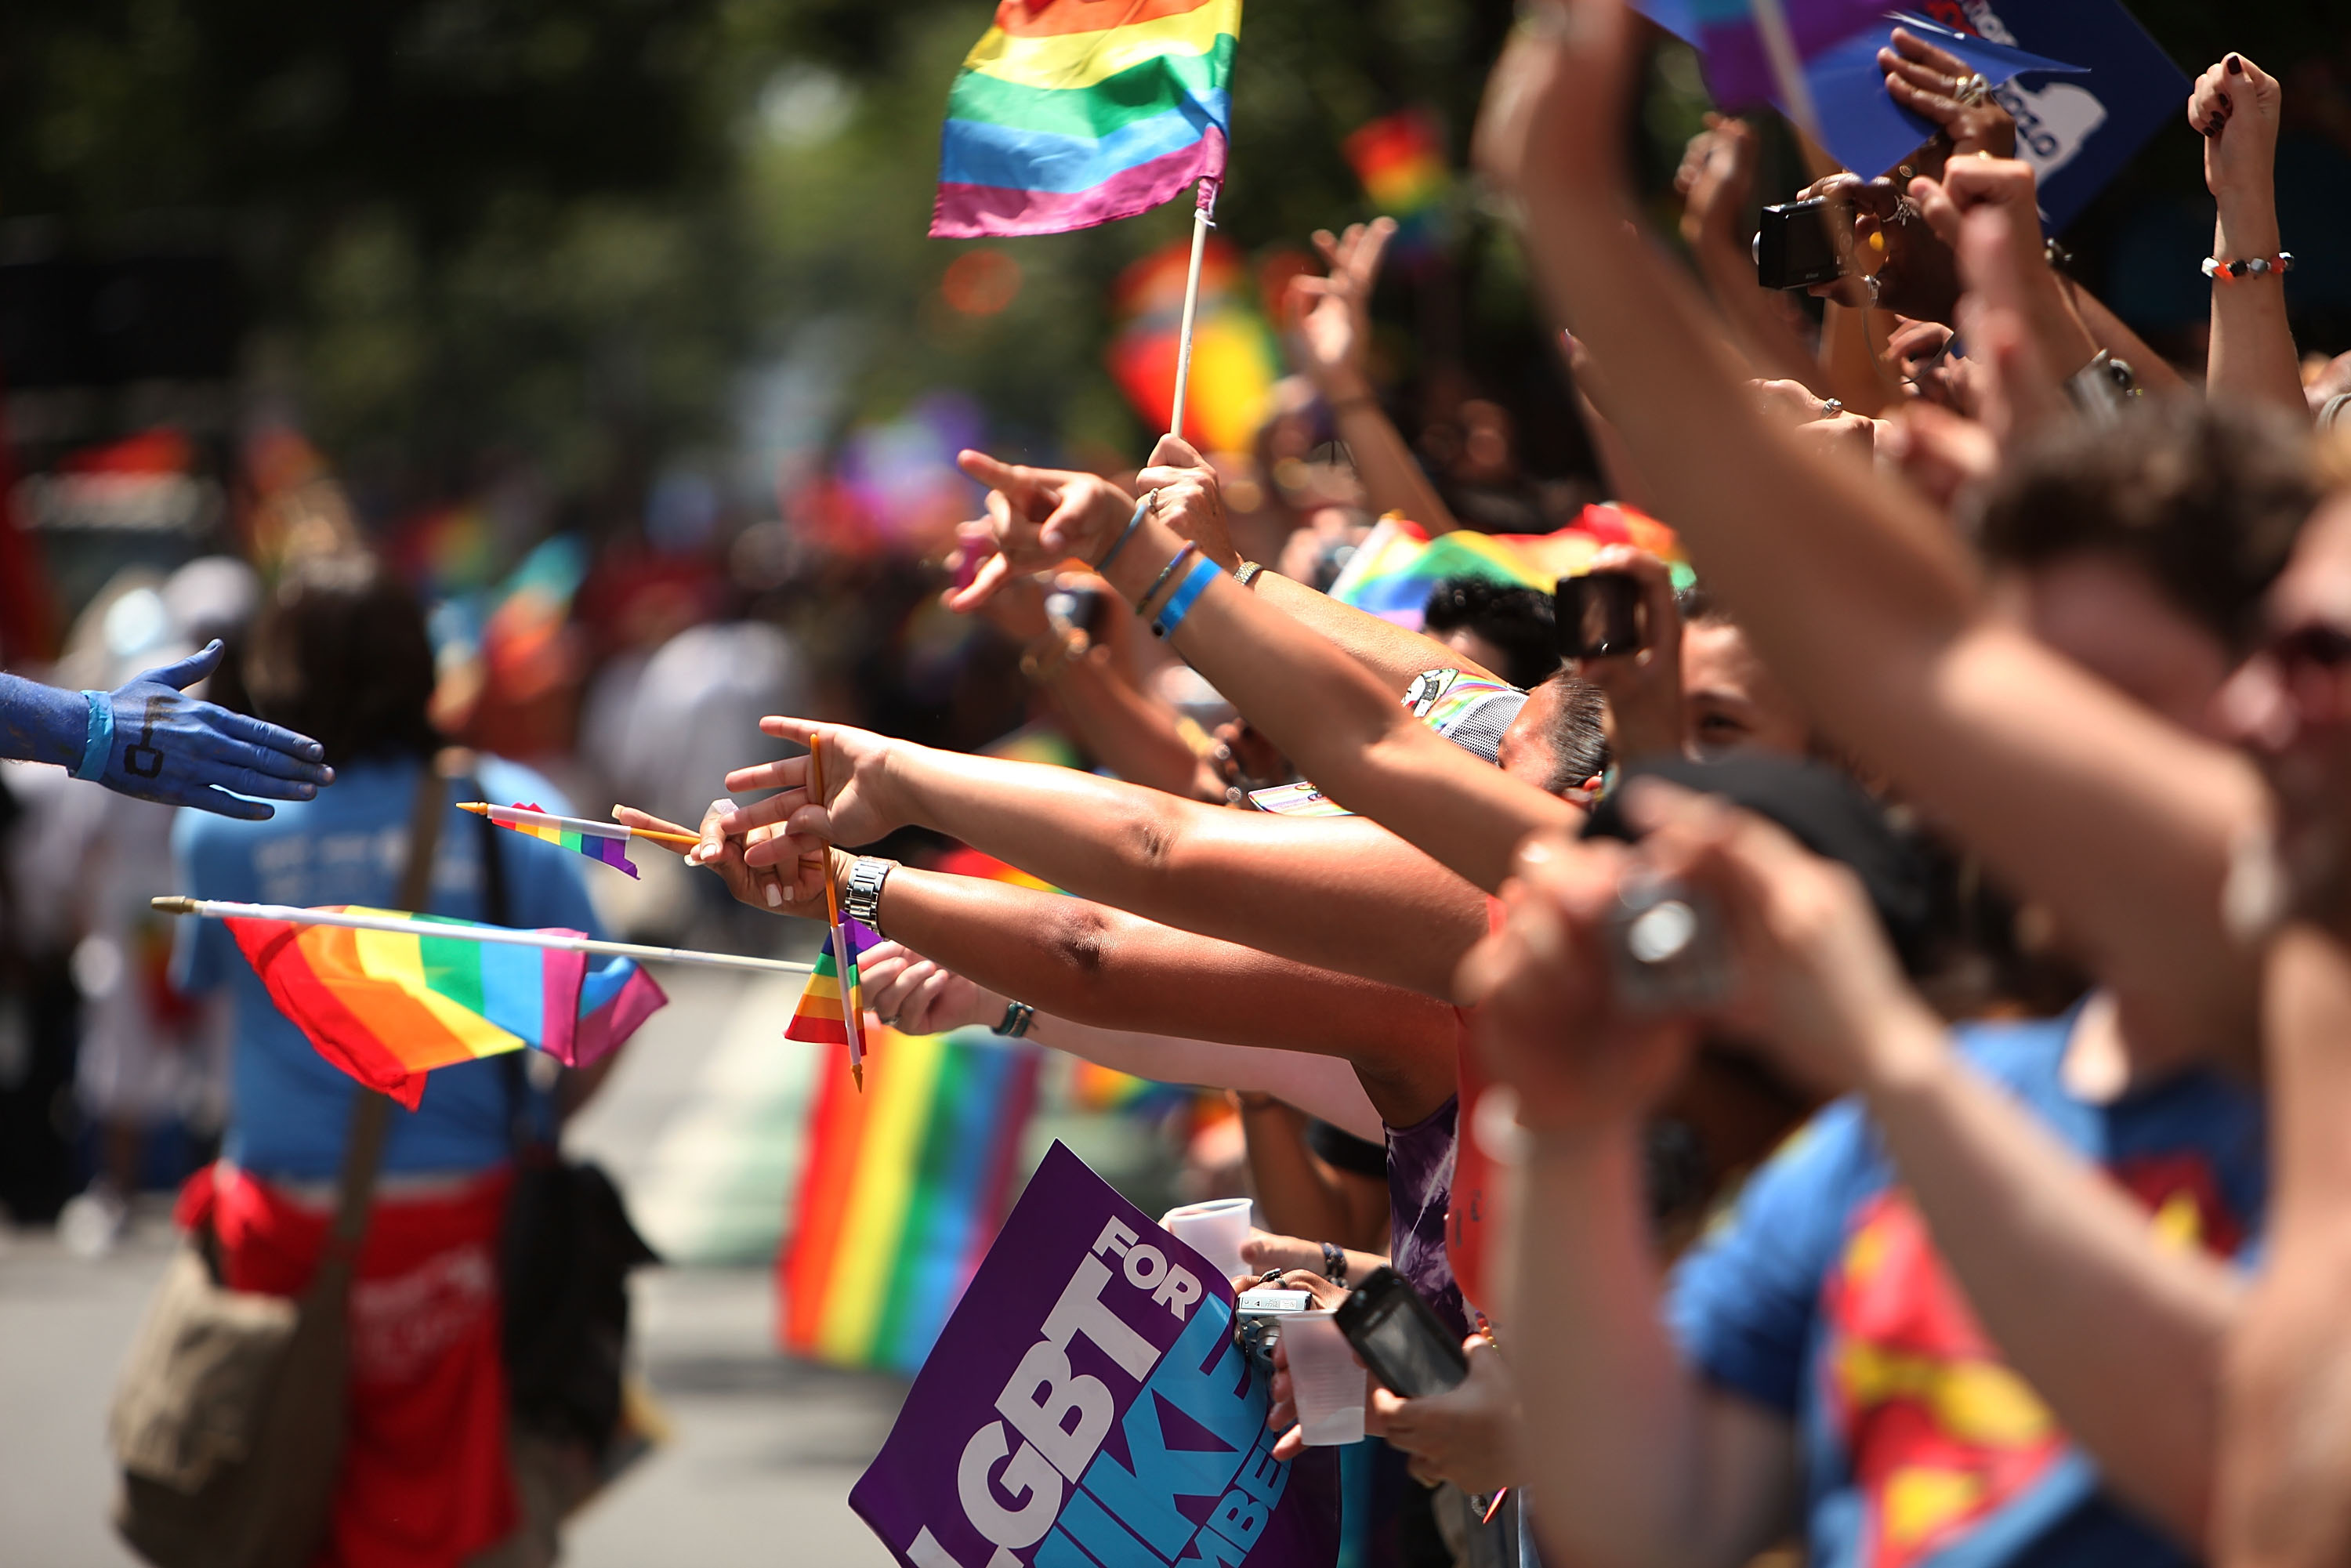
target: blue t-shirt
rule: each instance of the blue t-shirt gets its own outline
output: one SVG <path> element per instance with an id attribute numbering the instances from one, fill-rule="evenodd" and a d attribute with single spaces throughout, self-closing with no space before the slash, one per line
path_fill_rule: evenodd
<path id="1" fill-rule="evenodd" d="M 2104 1494 L 2097 1474 L 2025 1382 L 2004 1364 L 1982 1332 L 1858 1103 L 1847 1099 L 1825 1108 L 1751 1179 L 1732 1215 L 1677 1266 L 1669 1290 L 1669 1322 L 1685 1355 L 1711 1381 L 1794 1421 L 1805 1473 L 1809 1561 L 1816 1568 L 1980 1568 L 1991 1564 L 2187 1563 L 2189 1555 Z M 2265 1134 L 2259 1095 L 2208 1071 L 2187 1071 L 2101 1106 L 2075 1099 L 2061 1085 L 2059 1068 L 2076 1016 L 1955 1030 L 1960 1053 L 2149 1208 L 2165 1235 L 2236 1259 L 2252 1244 L 2264 1207 Z"/>
<path id="2" fill-rule="evenodd" d="M 337 782 L 308 802 L 278 802 L 274 819 L 252 822 L 194 810 L 180 812 L 172 836 L 182 890 L 198 898 L 301 905 L 393 905 L 402 869 L 420 763 L 363 763 L 340 770 Z M 258 1176 L 301 1180 L 330 1179 L 337 1175 L 357 1083 L 321 1056 L 277 1009 L 223 922 L 185 921 L 176 956 L 181 985 L 193 994 L 226 985 L 232 1000 L 231 1111 L 224 1156 Z M 415 1113 L 394 1108 L 381 1166 L 386 1173 L 470 1172 L 497 1164 L 509 1155 L 511 1066 L 495 1058 L 434 1070 Z M 582 881 L 582 857 L 501 828 L 487 834 L 500 850 L 511 925 L 566 927 L 601 936 Z M 475 794 L 462 779 L 445 786 L 451 806 L 436 849 L 427 913 L 484 919 L 483 820 L 457 812 L 453 805 Z M 479 795 L 502 804 L 519 800 L 565 813 L 569 808 L 549 783 L 530 769 L 486 757 L 478 767 Z"/>

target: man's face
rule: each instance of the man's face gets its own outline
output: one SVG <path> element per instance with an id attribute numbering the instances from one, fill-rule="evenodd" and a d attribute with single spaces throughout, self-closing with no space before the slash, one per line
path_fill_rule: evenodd
<path id="1" fill-rule="evenodd" d="M 2222 739 L 2214 701 L 2228 678 L 2231 659 L 2220 640 L 2170 605 L 2146 573 L 2133 563 L 2108 554 L 2085 551 L 2056 559 L 2014 576 L 2004 586 L 2003 603 L 2035 637 L 2147 707 L 2195 734 Z"/>
<path id="2" fill-rule="evenodd" d="M 1795 757 L 1806 755 L 1811 729 L 1802 709 L 1757 657 L 1739 626 L 1724 622 L 1697 622 L 1685 624 L 1680 653 L 1687 743 L 1702 758 L 1737 750 L 1759 750 Z"/>
<path id="3" fill-rule="evenodd" d="M 2351 925 L 2351 495 L 2338 493 L 2316 512 L 2267 602 L 2268 644 L 2232 676 L 2215 708 L 2229 737 L 2256 758 L 2277 798 L 2280 859 L 2301 909 L 2342 929 Z"/>

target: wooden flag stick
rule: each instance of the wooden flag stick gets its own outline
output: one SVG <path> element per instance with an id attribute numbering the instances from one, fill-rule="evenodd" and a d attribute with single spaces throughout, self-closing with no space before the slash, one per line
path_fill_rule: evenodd
<path id="1" fill-rule="evenodd" d="M 425 937 L 541 948 L 704 967 L 808 974 L 814 967 L 808 963 L 616 942 L 539 931 L 417 920 L 393 914 L 371 915 L 294 906 L 203 900 L 182 895 L 152 898 L 151 905 L 161 913 L 212 918 L 234 917 L 387 932 Z"/>
<path id="2" fill-rule="evenodd" d="M 862 988 L 856 983 L 854 961 L 840 909 L 830 842 L 819 855 L 828 918 L 831 933 L 844 1030 L 848 1044 L 852 1076 L 860 1093 L 862 1089 Z M 808 796 L 812 803 L 822 806 L 825 802 L 820 748 L 822 737 L 821 731 L 812 732 L 809 739 Z"/>

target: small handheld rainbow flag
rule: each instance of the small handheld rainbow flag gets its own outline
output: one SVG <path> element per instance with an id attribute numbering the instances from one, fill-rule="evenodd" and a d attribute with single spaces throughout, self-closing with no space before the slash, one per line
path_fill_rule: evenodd
<path id="1" fill-rule="evenodd" d="M 937 238 L 1065 233 L 1139 214 L 1169 200 L 1196 180 L 1221 181 L 1226 166 L 1230 112 L 1229 80 L 1240 16 L 1240 0 L 1000 0 L 992 26 L 968 54 L 949 92 L 937 194 L 929 234 Z"/>
<path id="2" fill-rule="evenodd" d="M 845 917 L 828 933 L 815 965 L 785 1032 L 785 1039 L 849 1047 L 853 1060 L 862 1059 L 862 995 L 857 967 L 862 954 L 882 940 L 879 936 L 856 919 Z M 837 948 L 835 936 L 846 934 L 846 961 Z"/>
<path id="3" fill-rule="evenodd" d="M 668 999 L 633 959 L 615 958 L 590 969 L 588 955 L 574 951 L 434 936 L 434 927 L 478 927 L 475 922 L 350 906 L 329 906 L 323 913 L 359 915 L 413 929 L 367 929 L 231 915 L 225 924 L 280 1011 L 299 1027 L 322 1056 L 355 1079 L 415 1109 L 430 1070 L 531 1046 L 569 1065 L 585 1065 L 611 1052 Z"/>
<path id="4" fill-rule="evenodd" d="M 1364 538 L 1329 591 L 1331 598 L 1417 630 L 1431 590 L 1445 579 L 1466 577 L 1551 591 L 1558 578 L 1583 574 L 1604 545 L 1623 543 L 1636 547 L 1667 561 L 1678 589 L 1695 579 L 1673 529 L 1634 508 L 1615 504 L 1588 504 L 1573 525 L 1549 535 L 1484 535 L 1464 529 L 1431 538 L 1417 525 L 1393 515 L 1383 519 Z"/>
<path id="5" fill-rule="evenodd" d="M 641 873 L 628 858 L 623 846 L 637 831 L 622 824 L 555 815 L 536 805 L 502 808 L 481 802 L 460 802 L 460 809 L 486 818 L 492 823 L 584 855 L 619 870 L 634 878 Z"/>
<path id="6" fill-rule="evenodd" d="M 1416 108 L 1398 111 L 1364 125 L 1345 138 L 1342 148 L 1377 211 L 1398 220 L 1397 244 L 1401 253 L 1426 253 L 1446 240 L 1446 209 L 1453 184 L 1441 127 L 1429 110 Z"/>

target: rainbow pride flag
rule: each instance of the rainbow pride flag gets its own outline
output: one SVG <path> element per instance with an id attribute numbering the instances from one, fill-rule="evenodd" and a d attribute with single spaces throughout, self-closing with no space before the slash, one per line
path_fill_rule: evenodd
<path id="1" fill-rule="evenodd" d="M 1147 212 L 1200 179 L 1222 180 L 1231 117 L 1228 86 L 1240 18 L 1240 0 L 1000 0 L 993 25 L 968 55 L 949 91 L 932 236 L 1054 235 Z"/>
<path id="2" fill-rule="evenodd" d="M 1630 543 L 1669 563 L 1677 587 L 1695 580 L 1673 529 L 1635 509 L 1611 503 L 1586 506 L 1573 525 L 1549 535 L 1501 536 L 1458 530 L 1431 538 L 1421 527 L 1391 514 L 1365 538 L 1329 591 L 1332 598 L 1417 630 L 1429 595 L 1439 580 L 1464 576 L 1552 591 L 1558 578 L 1583 574 L 1603 545 Z"/>
<path id="3" fill-rule="evenodd" d="M 618 957 L 590 970 L 588 954 L 433 936 L 432 927 L 481 924 L 433 915 L 347 906 L 322 907 L 408 921 L 414 932 L 385 932 L 232 916 L 225 923 L 279 1009 L 300 1028 L 321 1055 L 355 1079 L 415 1109 L 430 1070 L 533 1046 L 569 1065 L 587 1065 L 614 1050 L 668 998 L 634 960 Z"/>
<path id="4" fill-rule="evenodd" d="M 977 1030 L 949 1035 L 905 1036 L 888 1030 L 867 1060 L 869 1078 L 862 1094 L 838 1071 L 820 1073 L 789 1243 L 779 1258 L 780 1342 L 788 1352 L 838 1365 L 913 1372 L 921 1365 L 994 1239 L 1006 1209 L 1036 1091 L 1040 1051 L 1029 1044 L 994 1040 Z"/>
<path id="5" fill-rule="evenodd" d="M 847 1047 L 854 1031 L 862 1032 L 862 1022 L 847 1004 L 847 998 L 858 995 L 857 967 L 861 956 L 882 938 L 861 922 L 845 916 L 837 930 L 846 934 L 848 950 L 845 961 L 836 949 L 833 931 L 828 931 L 812 971 L 785 1032 L 785 1039 Z"/>
<path id="6" fill-rule="evenodd" d="M 557 818 L 545 823 L 518 820 L 493 806 L 486 814 L 494 824 L 584 855 L 619 870 L 636 879 L 641 873 L 626 855 L 625 846 L 632 834 L 627 827 L 584 819 Z M 549 816 L 542 806 L 516 802 L 510 810 Z"/>
<path id="7" fill-rule="evenodd" d="M 1453 185 L 1442 130 L 1434 114 L 1424 109 L 1407 109 L 1369 122 L 1346 137 L 1342 149 L 1376 211 L 1397 219 L 1399 226 L 1395 243 L 1400 254 L 1424 254 L 1444 243 L 1447 205 Z"/>

